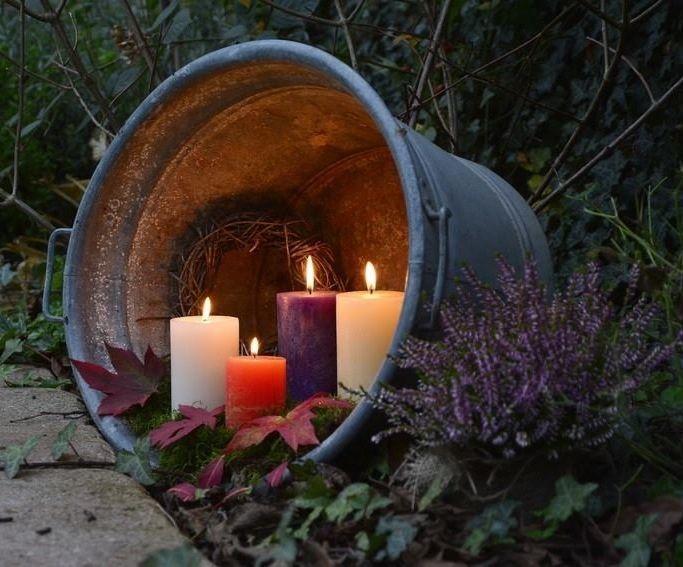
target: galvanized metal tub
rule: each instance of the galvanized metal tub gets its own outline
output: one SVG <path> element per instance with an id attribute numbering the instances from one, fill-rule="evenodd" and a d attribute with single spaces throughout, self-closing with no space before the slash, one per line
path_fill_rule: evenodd
<path id="1" fill-rule="evenodd" d="M 195 227 L 207 216 L 245 210 L 273 211 L 308 219 L 336 252 L 337 267 L 352 289 L 362 289 L 361 270 L 367 258 L 377 264 L 382 289 L 405 289 L 405 301 L 390 353 L 394 354 L 405 335 L 435 328 L 439 303 L 454 291 L 454 279 L 462 262 L 468 262 L 483 279 L 493 281 L 496 255 L 501 254 L 518 267 L 529 256 L 536 258 L 542 277 L 550 283 L 552 272 L 547 242 L 534 214 L 511 186 L 485 167 L 447 153 L 394 118 L 376 92 L 358 74 L 326 52 L 295 42 L 268 40 L 235 45 L 203 56 L 164 81 L 134 112 L 107 151 L 93 175 L 72 229 L 60 229 L 51 236 L 49 250 L 50 266 L 58 237 L 70 234 L 63 288 L 64 318 L 52 316 L 44 302 L 47 317 L 64 321 L 70 357 L 107 365 L 105 342 L 142 352 L 149 343 L 161 355 L 169 353 L 168 326 L 176 305 L 174 271 Z M 260 333 L 274 331 L 274 292 L 284 289 L 277 273 L 270 279 L 264 269 L 275 262 L 266 250 L 246 257 L 239 252 L 229 252 L 216 302 L 221 313 L 240 313 L 248 326 L 261 325 Z M 381 421 L 369 405 L 363 401 L 331 436 L 308 456 L 323 461 L 346 460 L 367 443 L 370 433 Z M 82 395 L 95 423 L 115 448 L 130 448 L 134 439 L 124 420 L 96 415 L 101 395 L 76 376 Z M 387 360 L 377 375 L 373 388 L 410 379 Z M 249 294 L 249 302 L 238 300 L 227 288 Z M 44 299 L 51 295 L 48 276 Z"/>

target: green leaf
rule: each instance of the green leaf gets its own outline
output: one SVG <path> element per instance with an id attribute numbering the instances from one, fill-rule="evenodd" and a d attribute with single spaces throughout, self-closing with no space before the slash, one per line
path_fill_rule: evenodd
<path id="1" fill-rule="evenodd" d="M 353 483 L 344 488 L 338 495 L 334 501 L 325 508 L 325 512 L 328 519 L 340 523 L 346 519 L 349 515 L 353 514 L 356 521 L 362 518 L 371 516 L 374 511 L 388 506 L 392 501 L 388 498 L 379 495 L 372 487 L 365 483 Z"/>
<path id="2" fill-rule="evenodd" d="M 20 470 L 21 464 L 36 446 L 38 443 L 38 436 L 32 436 L 21 445 L 9 446 L 0 453 L 0 461 L 2 461 L 4 465 L 4 471 L 7 478 L 10 479 L 14 478 Z"/>
<path id="3" fill-rule="evenodd" d="M 464 544 L 465 550 L 474 555 L 478 555 L 485 544 L 490 543 L 500 543 L 506 539 L 510 530 L 517 526 L 517 519 L 511 516 L 515 509 L 519 506 L 519 502 L 511 500 L 495 504 L 486 508 L 477 516 L 469 520 L 466 525 L 466 528 L 471 531 Z"/>
<path id="4" fill-rule="evenodd" d="M 547 507 L 538 513 L 549 523 L 557 522 L 559 523 L 563 522 L 576 512 L 585 511 L 589 495 L 597 489 L 598 485 L 594 483 L 580 484 L 570 475 L 566 475 L 558 480 L 555 484 L 556 495 Z"/>
<path id="5" fill-rule="evenodd" d="M 392 561 L 396 561 L 414 540 L 419 530 L 419 524 L 425 516 L 382 516 L 379 521 L 375 533 L 378 535 L 386 536 L 386 541 L 383 551 L 382 549 L 374 558 L 380 561 L 388 559 Z"/>
<path id="6" fill-rule="evenodd" d="M 11 269 L 11 265 L 8 263 L 4 263 L 0 268 L 0 287 L 4 287 L 8 285 L 12 281 L 16 275 L 16 272 Z"/>
<path id="7" fill-rule="evenodd" d="M 647 567 L 650 561 L 651 551 L 647 538 L 648 531 L 657 518 L 657 514 L 653 514 L 646 516 L 642 516 L 637 519 L 634 531 L 623 535 L 618 538 L 615 543 L 616 547 L 625 551 L 627 556 L 620 562 L 620 567 Z"/>
<path id="8" fill-rule="evenodd" d="M 121 451 L 117 454 L 116 470 L 130 476 L 139 482 L 144 485 L 151 485 L 155 483 L 156 479 L 150 464 L 150 442 L 148 437 L 138 438 L 135 444 L 133 452 Z"/>
<path id="9" fill-rule="evenodd" d="M 20 138 L 28 135 L 34 130 L 42 123 L 42 119 L 38 119 L 24 126 L 23 127 L 20 134 Z"/>
<path id="10" fill-rule="evenodd" d="M 23 341 L 16 338 L 12 338 L 5 341 L 4 349 L 0 357 L 0 364 L 2 364 L 9 359 L 12 355 L 17 353 L 21 353 L 23 349 Z"/>
<path id="11" fill-rule="evenodd" d="M 191 544 L 187 543 L 174 548 L 158 550 L 150 555 L 140 563 L 140 567 L 200 567 L 203 557 Z"/>
<path id="12" fill-rule="evenodd" d="M 71 421 L 68 425 L 59 432 L 56 439 L 51 448 L 51 452 L 52 456 L 55 460 L 59 460 L 70 447 L 70 443 L 76 430 L 78 423 L 75 421 Z"/>
<path id="13" fill-rule="evenodd" d="M 356 547 L 365 554 L 365 557 L 369 559 L 375 557 L 375 555 L 383 550 L 386 544 L 386 536 L 374 533 L 370 535 L 364 531 L 358 532 L 355 537 Z"/>

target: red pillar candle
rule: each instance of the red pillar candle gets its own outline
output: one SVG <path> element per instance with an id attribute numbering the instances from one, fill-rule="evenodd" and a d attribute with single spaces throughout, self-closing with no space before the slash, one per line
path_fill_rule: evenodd
<path id="1" fill-rule="evenodd" d="M 280 413 L 284 407 L 286 391 L 286 358 L 275 356 L 258 356 L 259 341 L 254 337 L 251 344 L 251 355 L 232 357 L 228 359 L 226 371 L 226 422 L 229 427 L 235 428 L 257 417 Z"/>

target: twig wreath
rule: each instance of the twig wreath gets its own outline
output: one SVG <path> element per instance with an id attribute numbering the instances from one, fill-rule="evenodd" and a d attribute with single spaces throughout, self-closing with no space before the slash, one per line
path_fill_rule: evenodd
<path id="1" fill-rule="evenodd" d="M 246 212 L 229 217 L 221 222 L 213 221 L 204 229 L 199 232 L 199 237 L 191 246 L 180 262 L 181 267 L 177 277 L 179 284 L 179 310 L 182 316 L 197 312 L 198 307 L 210 288 L 220 266 L 221 260 L 225 252 L 236 249 L 246 250 L 251 253 L 262 247 L 281 250 L 285 254 L 291 281 L 305 287 L 304 267 L 307 256 L 312 256 L 315 264 L 316 288 L 321 289 L 329 289 L 344 290 L 344 284 L 334 270 L 334 256 L 330 247 L 325 243 L 307 234 L 308 227 L 304 220 L 296 219 L 281 219 L 259 213 Z"/>

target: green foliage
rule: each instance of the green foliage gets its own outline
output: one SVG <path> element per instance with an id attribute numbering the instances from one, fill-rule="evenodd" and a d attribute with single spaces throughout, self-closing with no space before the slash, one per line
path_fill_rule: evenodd
<path id="1" fill-rule="evenodd" d="M 149 437 L 137 438 L 132 451 L 128 451 L 122 450 L 117 453 L 116 470 L 130 476 L 142 484 L 148 486 L 154 484 L 157 478 L 152 469 L 150 462 L 151 461 Z"/>
<path id="2" fill-rule="evenodd" d="M 78 423 L 76 421 L 72 421 L 57 434 L 57 438 L 51 447 L 51 454 L 54 459 L 58 460 L 67 452 L 71 445 L 71 441 L 77 428 Z"/>
<path id="3" fill-rule="evenodd" d="M 368 518 L 376 511 L 386 507 L 392 502 L 390 498 L 384 497 L 380 495 L 371 487 L 365 483 L 353 483 L 346 487 L 337 495 L 336 499 L 327 505 L 325 509 L 326 516 L 328 520 L 340 523 L 350 517 L 352 521 L 356 522 L 363 518 Z"/>
<path id="4" fill-rule="evenodd" d="M 615 543 L 616 547 L 623 550 L 626 554 L 625 558 L 620 562 L 620 567 L 646 567 L 650 564 L 651 550 L 647 537 L 648 531 L 657 518 L 656 515 L 642 516 L 637 519 L 634 531 L 623 535 L 618 538 Z"/>
<path id="5" fill-rule="evenodd" d="M 203 557 L 189 542 L 180 546 L 169 549 L 161 549 L 151 554 L 140 563 L 140 567 L 198 567 L 202 564 Z"/>
<path id="6" fill-rule="evenodd" d="M 9 446 L 0 452 L 0 461 L 3 463 L 5 476 L 9 479 L 14 478 L 19 472 L 22 463 L 38 444 L 38 436 L 32 436 L 22 444 Z"/>
<path id="7" fill-rule="evenodd" d="M 420 516 L 383 516 L 379 519 L 375 532 L 375 536 L 382 537 L 384 541 L 381 549 L 375 554 L 374 558 L 379 561 L 387 560 L 394 561 L 398 560 L 403 553 L 413 541 L 417 535 L 419 530 L 419 523 L 423 518 Z"/>
<path id="8" fill-rule="evenodd" d="M 597 489 L 598 485 L 594 483 L 579 484 L 571 475 L 566 475 L 559 479 L 555 484 L 556 494 L 548 506 L 539 514 L 548 522 L 562 522 L 566 520 L 575 513 L 584 511 L 587 505 L 589 496 Z"/>
<path id="9" fill-rule="evenodd" d="M 478 555 L 485 545 L 494 545 L 513 541 L 509 536 L 509 531 L 517 526 L 518 522 L 512 515 L 520 503 L 516 501 L 508 500 L 487 507 L 478 515 L 468 520 L 466 527 L 469 531 L 463 547 L 471 554 Z"/>

